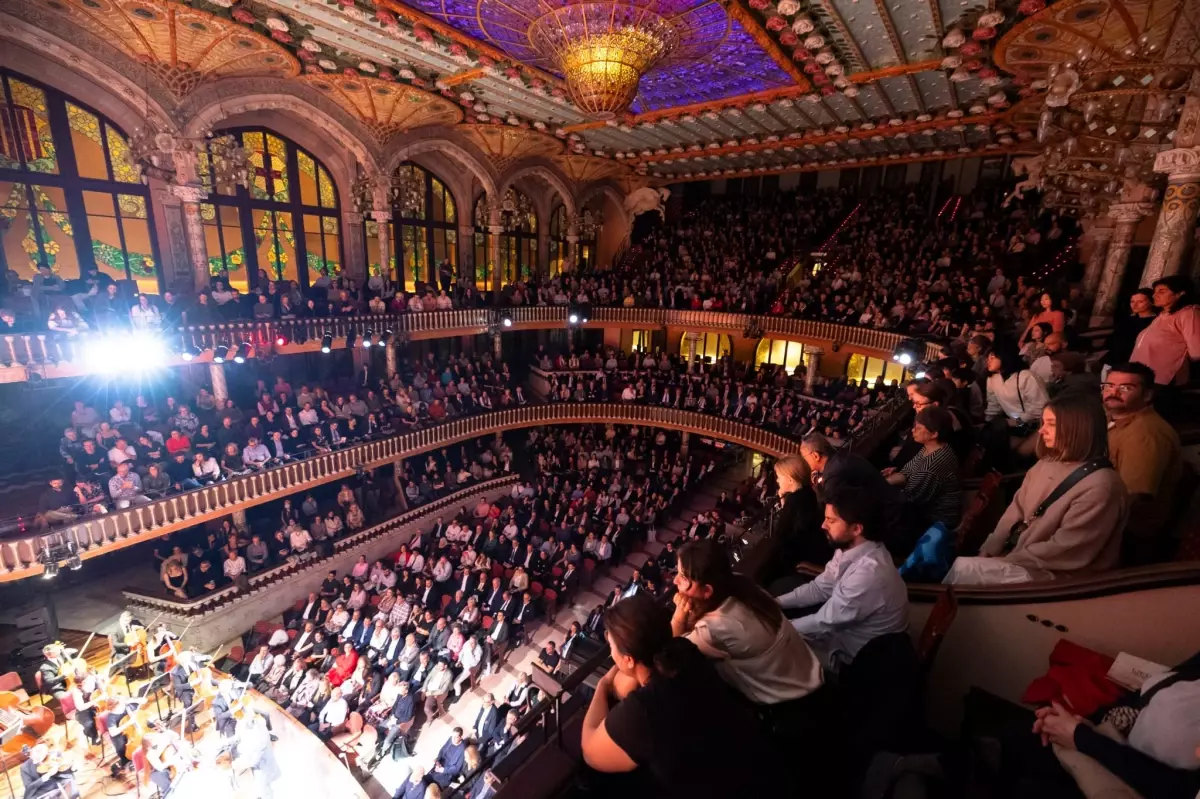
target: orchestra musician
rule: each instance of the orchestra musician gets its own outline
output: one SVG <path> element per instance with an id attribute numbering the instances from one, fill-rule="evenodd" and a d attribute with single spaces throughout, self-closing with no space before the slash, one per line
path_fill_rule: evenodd
<path id="1" fill-rule="evenodd" d="M 119 615 L 117 632 L 109 638 L 113 657 L 114 662 L 128 655 L 128 659 L 122 664 L 128 678 L 129 674 L 142 672 L 148 664 L 148 636 L 145 626 L 128 611 L 124 611 Z"/>
<path id="2" fill-rule="evenodd" d="M 39 665 L 38 671 L 42 685 L 42 690 L 58 698 L 66 693 L 71 675 L 70 663 L 73 651 L 68 651 L 60 641 L 44 645 L 43 650 L 45 661 Z"/>
<path id="3" fill-rule="evenodd" d="M 52 753 L 49 747 L 44 744 L 37 744 L 29 750 L 27 760 L 20 766 L 19 773 L 24 789 L 24 799 L 37 799 L 44 797 L 75 799 L 79 796 L 72 771 L 69 766 L 62 762 L 61 753 L 57 752 Z"/>
<path id="4" fill-rule="evenodd" d="M 173 695 L 176 701 L 180 703 L 187 720 L 187 732 L 195 731 L 196 727 L 194 718 L 195 690 L 190 680 L 194 664 L 193 653 L 189 651 L 181 651 L 176 658 L 176 665 L 169 672 Z"/>
<path id="5" fill-rule="evenodd" d="M 97 707 L 103 702 L 103 687 L 97 674 L 80 658 L 72 663 L 72 679 L 69 693 L 75 707 L 75 720 L 81 727 L 85 737 L 91 746 L 101 745 L 101 739 L 97 729 L 96 718 Z"/>
<path id="6" fill-rule="evenodd" d="M 236 706 L 238 702 L 233 698 L 233 680 L 223 679 L 218 684 L 218 693 L 213 699 L 211 706 L 214 714 L 214 724 L 220 735 L 225 738 L 231 738 L 236 734 L 237 728 Z"/>
<path id="7" fill-rule="evenodd" d="M 131 707 L 126 697 L 115 695 L 109 699 L 108 710 L 106 720 L 110 738 L 117 756 L 117 762 L 111 766 L 111 773 L 115 776 L 121 771 L 129 768 L 132 764 L 129 758 L 130 738 L 131 734 L 140 736 L 141 731 L 137 717 L 131 710 L 136 710 L 136 706 Z"/>
<path id="8" fill-rule="evenodd" d="M 158 790 L 160 797 L 169 795 L 174 779 L 181 773 L 187 762 L 185 759 L 187 750 L 180 736 L 156 719 L 151 719 L 149 723 L 151 728 L 143 740 L 147 764 L 150 770 L 150 780 Z"/>
<path id="9" fill-rule="evenodd" d="M 259 799 L 273 799 L 272 783 L 280 777 L 280 770 L 273 751 L 272 744 L 273 739 L 267 718 L 257 713 L 248 713 L 236 721 L 237 757 L 233 764 L 234 770 L 250 769 L 255 777 Z"/>

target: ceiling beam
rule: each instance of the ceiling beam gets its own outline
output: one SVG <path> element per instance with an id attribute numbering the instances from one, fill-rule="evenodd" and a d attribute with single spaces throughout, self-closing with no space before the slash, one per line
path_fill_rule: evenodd
<path id="1" fill-rule="evenodd" d="M 795 83 L 799 87 L 803 87 L 806 91 L 812 88 L 807 77 L 791 57 L 762 26 L 748 8 L 742 5 L 740 0 L 721 0 L 721 4 L 726 10 L 730 17 L 739 23 L 756 42 Z"/>
<path id="2" fill-rule="evenodd" d="M 887 5 L 887 0 L 875 0 L 875 4 L 879 15 L 883 23 L 890 42 L 892 45 L 899 63 L 903 64 L 907 63 L 908 59 L 904 48 Z"/>
<path id="3" fill-rule="evenodd" d="M 837 30 L 849 50 L 849 55 L 859 64 L 865 67 L 871 66 L 845 22 L 831 0 L 821 0 L 817 4 L 822 12 L 829 17 L 830 21 Z"/>
<path id="4" fill-rule="evenodd" d="M 949 129 L 959 125 L 996 124 L 1005 119 L 1006 115 L 1002 113 L 989 113 L 981 115 L 938 119 L 920 123 L 912 122 L 898 126 L 809 136 L 800 139 L 784 139 L 778 142 L 760 142 L 756 144 L 740 144 L 733 146 L 725 146 L 704 151 L 708 155 L 722 155 L 740 152 L 752 152 L 777 149 L 798 144 L 823 144 L 828 141 L 838 142 L 869 138 L 875 135 L 894 135 L 900 132 L 906 132 L 910 135 L 929 130 L 933 131 Z M 626 159 L 626 163 L 653 163 L 683 157 L 681 154 L 669 154 L 642 156 Z"/>
<path id="5" fill-rule="evenodd" d="M 444 84 L 448 86 L 454 86 L 476 80 L 486 75 L 486 70 L 480 68 L 476 68 L 440 78 L 439 80 Z"/>
<path id="6" fill-rule="evenodd" d="M 856 73 L 848 76 L 849 81 L 856 84 L 871 83 L 887 77 L 900 76 L 941 69 L 941 59 L 931 59 L 925 61 L 908 63 Z"/>

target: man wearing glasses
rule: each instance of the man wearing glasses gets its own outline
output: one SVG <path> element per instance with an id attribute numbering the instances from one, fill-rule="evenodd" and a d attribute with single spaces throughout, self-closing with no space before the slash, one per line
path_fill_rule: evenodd
<path id="1" fill-rule="evenodd" d="M 1165 559 L 1169 553 L 1161 551 L 1165 540 L 1163 527 L 1170 513 L 1174 491 L 1182 473 L 1181 447 L 1177 433 L 1152 407 L 1155 386 L 1153 370 L 1141 363 L 1126 363 L 1113 366 L 1101 388 L 1103 401 L 1108 417 L 1108 440 L 1111 460 L 1126 486 L 1131 498 L 1130 518 L 1126 534 L 1126 561 L 1141 563 Z"/>

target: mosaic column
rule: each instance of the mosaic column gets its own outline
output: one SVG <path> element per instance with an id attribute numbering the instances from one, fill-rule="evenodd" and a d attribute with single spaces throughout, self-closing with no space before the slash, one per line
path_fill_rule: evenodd
<path id="1" fill-rule="evenodd" d="M 681 453 L 685 455 L 688 453 L 690 441 L 690 433 L 686 430 L 682 432 L 681 446 L 680 449 Z"/>
<path id="2" fill-rule="evenodd" d="M 1091 239 L 1092 249 L 1087 262 L 1082 284 L 1085 295 L 1094 298 L 1099 287 L 1110 243 L 1112 239 L 1114 230 L 1108 218 L 1091 220 L 1091 225 L 1085 234 Z M 1099 225 L 1103 222 L 1104 226 Z"/>
<path id="3" fill-rule="evenodd" d="M 1109 214 L 1115 224 L 1113 234 L 1096 294 L 1090 324 L 1091 328 L 1111 325 L 1120 289 L 1128 263 L 1135 230 L 1141 219 L 1153 212 L 1153 204 L 1148 202 L 1127 202 L 1110 205 Z"/>
<path id="4" fill-rule="evenodd" d="M 1148 287 L 1161 277 L 1178 274 L 1184 270 L 1184 257 L 1191 245 L 1200 207 L 1200 146 L 1178 148 L 1159 153 L 1155 162 L 1154 171 L 1169 175 L 1161 209 L 1140 284 Z"/>
<path id="5" fill-rule="evenodd" d="M 367 276 L 367 269 L 364 248 L 364 236 L 363 231 L 364 215 L 356 212 L 343 212 L 343 243 L 346 262 L 343 267 L 343 272 L 359 285 L 365 284 Z M 310 280 L 316 279 L 310 276 Z"/>
<path id="6" fill-rule="evenodd" d="M 564 272 L 577 270 L 579 262 L 579 216 L 573 214 L 568 217 L 568 223 L 566 235 L 567 249 L 567 263 L 564 264 Z"/>
<path id="7" fill-rule="evenodd" d="M 487 249 L 489 262 L 487 268 L 491 272 L 492 286 L 494 295 L 493 299 L 496 304 L 500 303 L 502 277 L 501 272 L 501 236 L 504 232 L 502 212 L 502 205 L 498 202 L 489 201 L 487 205 L 489 242 Z"/>
<path id="8" fill-rule="evenodd" d="M 687 347 L 687 371 L 689 374 L 693 373 L 696 364 L 697 348 L 698 342 L 701 336 L 701 333 L 687 333 L 686 337 Z"/>
<path id="9" fill-rule="evenodd" d="M 820 363 L 823 349 L 814 347 L 810 348 L 806 347 L 806 353 L 810 355 L 805 375 L 805 394 L 812 395 L 814 388 L 816 378 L 819 372 Z"/>
<path id="10" fill-rule="evenodd" d="M 218 405 L 223 405 L 229 398 L 224 365 L 220 363 L 209 363 L 209 369 L 213 396 Z"/>
<path id="11" fill-rule="evenodd" d="M 498 364 L 502 357 L 502 341 L 500 332 L 492 333 L 493 356 Z"/>
<path id="12" fill-rule="evenodd" d="M 207 286 L 210 278 L 209 262 L 202 221 L 200 204 L 207 196 L 207 192 L 202 187 L 196 186 L 172 184 L 169 189 L 170 193 L 181 201 L 184 227 L 194 286 L 197 291 Z"/>
<path id="13" fill-rule="evenodd" d="M 390 249 L 389 223 L 392 218 L 391 210 L 373 210 L 370 217 L 376 222 L 378 247 L 380 255 L 380 266 L 381 274 L 384 279 L 391 279 L 389 265 Z M 368 278 L 370 277 L 368 263 Z"/>
<path id="14" fill-rule="evenodd" d="M 398 365 L 397 346 L 395 342 L 389 342 L 385 348 L 386 364 L 386 370 L 389 380 L 397 375 L 398 371 Z"/>

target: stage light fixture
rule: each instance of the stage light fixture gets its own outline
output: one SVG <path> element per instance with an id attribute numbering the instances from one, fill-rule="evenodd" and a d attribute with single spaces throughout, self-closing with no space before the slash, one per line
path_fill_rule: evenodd
<path id="1" fill-rule="evenodd" d="M 513 319 L 511 315 L 506 313 L 501 316 L 501 323 L 503 327 L 507 328 L 511 328 L 513 325 Z"/>
<path id="2" fill-rule="evenodd" d="M 43 579 L 52 579 L 58 575 L 59 571 L 59 566 L 57 562 L 49 561 L 44 564 Z"/>
<path id="3" fill-rule="evenodd" d="M 923 353 L 923 343 L 919 340 L 910 338 L 902 341 L 898 344 L 892 357 L 894 361 L 905 367 L 909 366 L 920 361 Z"/>
<path id="4" fill-rule="evenodd" d="M 393 336 L 393 331 L 387 328 L 381 335 L 378 342 L 378 346 L 385 347 L 389 344 Z"/>
<path id="5" fill-rule="evenodd" d="M 358 335 L 357 330 L 351 329 L 346 338 L 346 349 L 352 349 L 357 341 Z"/>
<path id="6" fill-rule="evenodd" d="M 146 331 L 136 331 L 124 336 L 102 336 L 88 341 L 83 347 L 83 358 L 92 371 L 106 374 L 147 372 L 166 366 L 170 357 L 169 347 L 161 336 Z"/>
<path id="7" fill-rule="evenodd" d="M 186 362 L 190 362 L 192 361 L 201 354 L 201 350 L 197 347 L 189 344 L 184 346 L 181 352 L 181 358 Z"/>
<path id="8" fill-rule="evenodd" d="M 73 554 L 67 559 L 66 564 L 69 569 L 73 571 L 79 571 L 82 567 L 82 561 L 78 554 Z"/>
<path id="9" fill-rule="evenodd" d="M 275 343 L 276 347 L 283 347 L 287 345 L 289 341 L 286 335 L 280 334 L 276 336 Z"/>
<path id="10" fill-rule="evenodd" d="M 373 329 L 369 328 L 365 331 L 361 344 L 362 348 L 370 348 L 373 344 L 373 340 L 374 334 Z"/>
<path id="11" fill-rule="evenodd" d="M 247 346 L 242 346 L 237 348 L 237 352 L 234 354 L 233 359 L 236 364 L 243 364 L 251 354 L 251 348 Z"/>
<path id="12" fill-rule="evenodd" d="M 580 319 L 579 315 L 573 312 L 568 314 L 568 323 L 574 325 L 579 323 Z"/>
<path id="13" fill-rule="evenodd" d="M 224 363 L 229 352 L 229 348 L 225 345 L 219 345 L 214 349 L 213 356 L 213 362 L 219 364 Z"/>
<path id="14" fill-rule="evenodd" d="M 321 352 L 327 354 L 331 352 L 333 338 L 333 334 L 327 330 L 322 337 L 321 348 Z"/>

